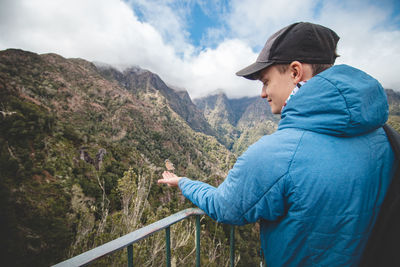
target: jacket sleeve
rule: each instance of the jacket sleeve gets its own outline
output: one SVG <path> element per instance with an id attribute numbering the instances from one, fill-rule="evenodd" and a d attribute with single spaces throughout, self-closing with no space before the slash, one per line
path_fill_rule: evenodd
<path id="1" fill-rule="evenodd" d="M 249 148 L 237 161 L 222 184 L 217 188 L 199 181 L 193 181 L 187 178 L 180 179 L 179 186 L 183 195 L 216 221 L 231 224 L 241 225 L 254 222 L 261 218 L 267 220 L 275 220 L 284 215 L 285 209 L 285 189 L 288 186 L 285 178 L 293 152 L 288 149 L 276 149 L 268 146 L 274 138 L 270 136 L 263 138 Z"/>

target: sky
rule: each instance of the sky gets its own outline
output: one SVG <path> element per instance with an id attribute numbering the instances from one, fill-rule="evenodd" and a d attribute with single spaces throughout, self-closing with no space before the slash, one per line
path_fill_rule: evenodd
<path id="1" fill-rule="evenodd" d="M 280 29 L 294 22 L 305 21 L 324 25 L 334 30 L 341 38 L 338 44 L 338 58 L 335 64 L 348 64 L 361 69 L 378 79 L 385 88 L 400 89 L 400 1 L 396 0 L 304 0 L 298 1 L 292 0 L 147 0 L 0 0 L 0 49 L 17 48 L 38 53 L 56 53 L 67 58 L 82 58 L 90 61 L 110 64 L 122 70 L 130 66 L 138 66 L 156 73 L 170 86 L 187 90 L 192 98 L 202 97 L 214 92 L 223 90 L 230 98 L 259 95 L 261 91 L 261 82 L 251 81 L 235 76 L 236 72 L 254 62 L 269 36 Z"/>

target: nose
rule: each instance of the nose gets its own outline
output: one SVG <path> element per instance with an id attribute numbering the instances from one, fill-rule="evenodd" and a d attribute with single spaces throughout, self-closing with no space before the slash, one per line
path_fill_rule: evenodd
<path id="1" fill-rule="evenodd" d="M 266 93 L 267 89 L 266 91 L 266 87 L 265 84 L 262 88 L 261 94 L 261 98 L 267 98 L 268 96 L 267 91 Z"/>

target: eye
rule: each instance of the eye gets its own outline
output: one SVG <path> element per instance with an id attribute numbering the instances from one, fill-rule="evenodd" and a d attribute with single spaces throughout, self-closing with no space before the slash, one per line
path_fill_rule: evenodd
<path id="1" fill-rule="evenodd" d="M 264 80 L 262 81 L 263 85 L 263 86 L 267 86 L 268 84 L 268 80 Z"/>

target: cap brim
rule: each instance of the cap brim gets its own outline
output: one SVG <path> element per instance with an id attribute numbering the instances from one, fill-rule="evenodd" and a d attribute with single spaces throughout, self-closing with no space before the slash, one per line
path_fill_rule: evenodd
<path id="1" fill-rule="evenodd" d="M 257 80 L 259 77 L 259 75 L 258 75 L 260 71 L 272 65 L 275 62 L 256 62 L 241 70 L 236 73 L 237 76 L 241 76 L 247 79 L 253 80 Z"/>

